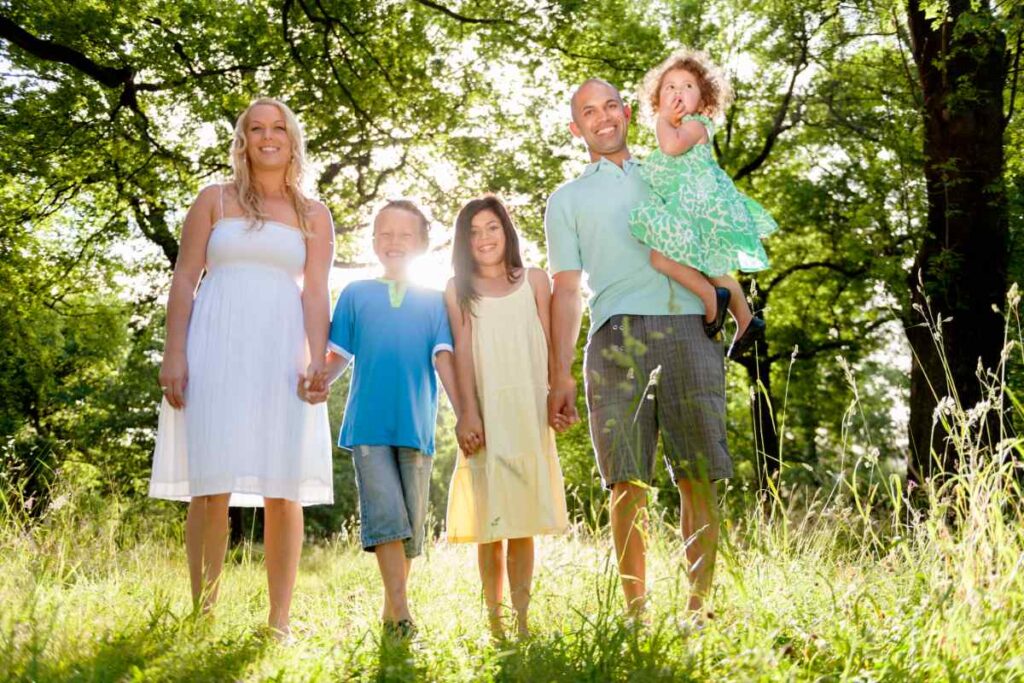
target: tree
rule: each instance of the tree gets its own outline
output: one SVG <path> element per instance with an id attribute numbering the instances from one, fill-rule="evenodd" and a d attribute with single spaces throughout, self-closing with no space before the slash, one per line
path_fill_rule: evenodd
<path id="1" fill-rule="evenodd" d="M 1004 132 L 1012 112 L 1004 113 L 1003 102 L 1008 63 L 1019 64 L 1019 25 L 1016 50 L 1008 55 L 1002 24 L 989 2 L 961 0 L 928 3 L 908 0 L 909 37 L 921 90 L 924 127 L 924 173 L 928 206 L 924 232 L 908 282 L 914 303 L 907 320 L 907 334 L 914 356 L 911 378 L 909 429 L 914 476 L 920 480 L 957 469 L 958 455 L 939 429 L 934 429 L 933 417 L 938 400 L 953 395 L 961 406 L 969 409 L 983 397 L 977 367 L 995 368 L 1003 345 L 1002 307 L 1007 288 L 1008 248 L 1008 218 L 1004 180 Z M 1016 94 L 1010 93 L 1011 108 Z M 998 439 L 998 431 L 987 436 Z"/>

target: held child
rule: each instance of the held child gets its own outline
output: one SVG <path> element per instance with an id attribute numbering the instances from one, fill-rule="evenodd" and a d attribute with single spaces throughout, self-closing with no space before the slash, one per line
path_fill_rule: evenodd
<path id="1" fill-rule="evenodd" d="M 457 216 L 452 257 L 455 276 L 446 287 L 445 300 L 455 339 L 455 361 L 462 406 L 458 413 L 457 436 L 461 448 L 450 487 L 447 517 L 448 542 L 478 542 L 478 564 L 493 634 L 501 636 L 502 592 L 506 567 L 520 636 L 528 635 L 528 613 L 534 561 L 533 535 L 562 533 L 568 525 L 562 477 L 546 406 L 549 375 L 549 325 L 550 283 L 545 270 L 523 267 L 516 232 L 507 210 L 498 199 L 490 196 L 470 201 Z"/>
<path id="2" fill-rule="evenodd" d="M 651 262 L 654 267 L 700 296 L 705 306 L 705 332 L 713 339 L 722 328 L 727 308 L 733 315 L 738 328 L 727 355 L 734 359 L 764 336 L 765 321 L 753 316 L 738 282 L 727 273 L 731 271 L 757 272 L 770 266 L 760 239 L 778 229 L 774 220 L 760 205 L 740 193 L 713 157 L 711 142 L 715 130 L 711 119 L 721 115 L 731 99 L 731 89 L 726 79 L 703 53 L 683 49 L 675 53 L 646 75 L 641 98 L 654 114 L 659 148 L 645 161 L 641 173 L 652 189 L 650 200 L 632 210 L 629 226 L 634 236 L 652 249 Z"/>
<path id="3" fill-rule="evenodd" d="M 409 637 L 415 630 L 409 610 L 406 589 L 412 559 L 420 555 L 423 548 L 438 398 L 435 368 L 451 401 L 457 407 L 451 333 L 441 292 L 410 286 L 406 271 L 413 257 L 423 252 L 428 244 L 428 221 L 417 206 L 407 200 L 389 201 L 375 216 L 373 246 L 384 271 L 383 278 L 351 282 L 340 294 L 331 323 L 326 366 L 328 383 L 337 379 L 353 357 L 356 361 L 338 444 L 352 451 L 360 506 L 361 540 L 364 550 L 375 553 L 385 591 L 382 618 L 386 632 Z M 303 397 L 314 402 L 325 397 L 323 384 L 313 383 L 299 389 Z"/>

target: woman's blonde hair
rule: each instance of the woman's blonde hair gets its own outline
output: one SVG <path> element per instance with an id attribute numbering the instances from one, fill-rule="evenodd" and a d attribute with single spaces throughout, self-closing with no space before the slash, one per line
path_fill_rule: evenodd
<path id="1" fill-rule="evenodd" d="M 263 208 L 263 202 L 252 180 L 252 172 L 247 147 L 246 128 L 251 111 L 257 106 L 270 105 L 278 108 L 284 118 L 286 132 L 290 142 L 291 157 L 285 176 L 285 189 L 291 201 L 298 218 L 298 227 L 305 237 L 313 235 L 308 223 L 310 200 L 303 191 L 302 184 L 306 166 L 304 137 L 299 121 L 287 105 L 273 98 L 260 98 L 250 103 L 236 121 L 230 155 L 236 199 L 246 216 L 258 227 L 270 217 Z"/>
<path id="2" fill-rule="evenodd" d="M 701 112 L 712 119 L 721 119 L 733 99 L 733 91 L 729 80 L 721 68 L 714 64 L 706 52 L 682 47 L 674 52 L 656 67 L 650 70 L 644 77 L 639 94 L 639 100 L 647 115 L 653 120 L 660 106 L 660 90 L 667 72 L 679 69 L 690 72 L 696 78 L 701 94 Z"/>

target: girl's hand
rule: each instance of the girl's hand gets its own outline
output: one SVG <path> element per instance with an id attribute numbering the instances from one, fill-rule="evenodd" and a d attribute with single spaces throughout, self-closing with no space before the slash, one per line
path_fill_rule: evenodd
<path id="1" fill-rule="evenodd" d="M 456 434 L 458 443 L 467 457 L 470 457 L 478 452 L 484 445 L 484 430 L 481 417 L 477 412 L 476 414 L 462 415 L 458 418 L 456 426 Z"/>
<path id="2" fill-rule="evenodd" d="M 159 374 L 159 383 L 165 398 L 174 409 L 182 409 L 185 405 L 184 396 L 188 381 L 188 367 L 186 355 L 184 351 L 165 354 Z"/>
<path id="3" fill-rule="evenodd" d="M 565 415 L 561 413 L 557 413 L 553 415 L 551 420 L 552 426 L 556 433 L 561 434 L 570 428 L 575 422 Z"/>
<path id="4" fill-rule="evenodd" d="M 662 111 L 666 120 L 674 126 L 677 126 L 683 122 L 683 101 L 682 97 L 674 97 L 668 106 L 663 106 Z"/>

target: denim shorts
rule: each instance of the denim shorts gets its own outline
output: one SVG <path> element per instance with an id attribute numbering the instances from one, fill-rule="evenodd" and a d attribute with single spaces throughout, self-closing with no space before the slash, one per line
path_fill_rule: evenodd
<path id="1" fill-rule="evenodd" d="M 406 558 L 414 558 L 422 553 L 433 459 L 416 449 L 403 447 L 358 445 L 351 448 L 360 508 L 361 542 L 363 549 L 371 553 L 377 545 L 402 539 Z"/>
<path id="2" fill-rule="evenodd" d="M 731 477 L 733 468 L 726 440 L 725 410 L 726 406 L 723 344 L 705 336 L 701 315 L 637 316 L 615 315 L 591 336 L 586 349 L 584 364 L 586 392 L 592 441 L 603 483 L 608 488 L 617 483 L 630 481 L 651 482 L 659 433 L 662 440 L 666 466 L 674 483 L 683 480 L 712 481 Z"/>

